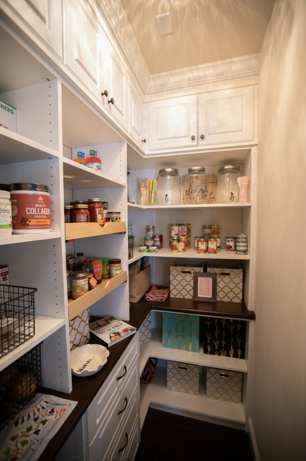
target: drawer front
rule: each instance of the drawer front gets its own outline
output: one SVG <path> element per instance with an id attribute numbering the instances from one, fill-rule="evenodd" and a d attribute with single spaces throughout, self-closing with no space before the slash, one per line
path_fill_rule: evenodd
<path id="1" fill-rule="evenodd" d="M 122 389 L 126 386 L 131 370 L 134 370 L 134 366 L 139 354 L 138 340 L 138 336 L 136 334 L 125 353 L 118 362 L 102 387 L 88 408 L 85 414 L 87 430 L 85 439 L 87 444 L 91 443 L 102 423 L 110 416 L 114 402 L 116 401 Z"/>
<path id="2" fill-rule="evenodd" d="M 111 453 L 121 442 L 122 444 L 116 451 L 116 452 L 125 445 L 126 438 L 125 434 L 129 428 L 129 432 L 139 414 L 139 402 L 138 389 L 136 389 L 132 399 L 131 400 L 131 404 L 128 411 L 119 425 L 114 424 L 114 420 L 110 421 L 106 421 L 97 437 L 95 439 L 92 444 L 86 446 L 87 456 L 88 461 L 100 461 L 113 460 Z"/>
<path id="3" fill-rule="evenodd" d="M 134 460 L 139 446 L 140 440 L 140 418 L 138 418 L 132 432 L 131 438 L 130 438 L 128 451 L 126 456 L 123 461 L 132 461 Z"/>

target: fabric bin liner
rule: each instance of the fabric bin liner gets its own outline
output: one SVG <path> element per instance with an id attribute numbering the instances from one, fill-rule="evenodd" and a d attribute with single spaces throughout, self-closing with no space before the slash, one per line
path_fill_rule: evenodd
<path id="1" fill-rule="evenodd" d="M 207 272 L 211 272 L 217 274 L 217 301 L 239 303 L 241 303 L 243 298 L 243 268 L 239 265 L 221 265 L 208 263 L 207 268 Z"/>
<path id="2" fill-rule="evenodd" d="M 206 388 L 206 393 L 207 397 L 212 399 L 221 400 L 229 402 L 240 403 L 242 399 L 242 373 L 240 372 L 226 370 L 207 367 Z"/>
<path id="3" fill-rule="evenodd" d="M 193 299 L 194 275 L 195 272 L 203 272 L 203 266 L 198 267 L 185 265 L 186 266 L 170 266 L 170 297 L 174 298 L 178 298 Z"/>
<path id="4" fill-rule="evenodd" d="M 199 391 L 199 366 L 195 365 L 172 361 L 167 361 L 167 389 L 170 390 L 194 395 L 198 395 Z"/>

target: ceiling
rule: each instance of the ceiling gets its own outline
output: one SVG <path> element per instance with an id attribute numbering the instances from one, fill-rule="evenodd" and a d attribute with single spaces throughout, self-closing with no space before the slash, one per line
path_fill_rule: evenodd
<path id="1" fill-rule="evenodd" d="M 141 51 L 151 75 L 248 55 L 259 53 L 275 0 L 121 0 Z M 160 36 L 155 16 L 170 13 L 173 33 Z"/>

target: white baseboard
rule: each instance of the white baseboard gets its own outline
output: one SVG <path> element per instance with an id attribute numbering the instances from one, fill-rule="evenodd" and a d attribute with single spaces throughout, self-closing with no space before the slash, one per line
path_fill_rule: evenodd
<path id="1" fill-rule="evenodd" d="M 252 456 L 255 461 L 260 461 L 259 451 L 257 445 L 255 433 L 251 417 L 248 420 L 248 430 L 249 428 L 248 435 L 252 453 Z"/>

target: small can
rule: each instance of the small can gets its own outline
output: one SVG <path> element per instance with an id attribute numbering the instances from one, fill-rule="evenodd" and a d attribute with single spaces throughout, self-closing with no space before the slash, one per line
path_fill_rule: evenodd
<path id="1" fill-rule="evenodd" d="M 144 240 L 144 245 L 148 247 L 153 245 L 154 244 L 154 240 L 153 237 L 145 237 Z"/>
<path id="2" fill-rule="evenodd" d="M 191 234 L 191 224 L 189 223 L 186 224 L 187 230 L 187 236 L 189 236 L 190 238 Z"/>
<path id="3" fill-rule="evenodd" d="M 202 236 L 195 236 L 194 239 L 194 248 L 197 252 L 197 242 L 199 238 L 202 238 Z"/>
<path id="4" fill-rule="evenodd" d="M 197 253 L 202 254 L 206 253 L 207 251 L 207 240 L 205 238 L 201 237 L 199 237 L 197 241 Z"/>
<path id="5" fill-rule="evenodd" d="M 211 254 L 213 254 L 217 253 L 217 240 L 214 238 L 209 238 L 207 242 L 207 252 Z"/>
<path id="6" fill-rule="evenodd" d="M 172 225 L 170 231 L 170 237 L 173 239 L 177 239 L 178 237 L 178 231 L 179 229 L 177 225 Z"/>
<path id="7" fill-rule="evenodd" d="M 144 253 L 148 251 L 148 247 L 144 245 L 140 245 L 139 248 L 139 252 Z"/>
<path id="8" fill-rule="evenodd" d="M 153 225 L 147 225 L 146 230 L 147 228 L 147 237 L 153 238 L 155 234 L 155 226 Z"/>
<path id="9" fill-rule="evenodd" d="M 191 241 L 190 236 L 187 236 L 185 244 L 186 248 L 186 251 L 190 249 Z"/>
<path id="10" fill-rule="evenodd" d="M 185 242 L 183 238 L 182 241 L 181 239 L 178 243 L 178 252 L 185 252 L 186 250 Z"/>
<path id="11" fill-rule="evenodd" d="M 233 237 L 226 237 L 225 241 L 225 245 L 226 251 L 235 251 L 236 249 L 235 238 Z"/>
<path id="12" fill-rule="evenodd" d="M 185 225 L 180 225 L 178 229 L 178 236 L 181 240 L 181 238 L 186 238 L 187 236 L 187 226 Z"/>
<path id="13" fill-rule="evenodd" d="M 108 211 L 107 214 L 107 222 L 120 222 L 121 220 L 121 213 L 117 211 Z"/>
<path id="14" fill-rule="evenodd" d="M 220 251 L 221 249 L 221 239 L 220 238 L 216 238 L 217 242 L 217 251 Z"/>
<path id="15" fill-rule="evenodd" d="M 211 226 L 209 225 L 203 225 L 203 236 L 207 239 L 209 239 L 211 236 Z"/>
<path id="16" fill-rule="evenodd" d="M 149 250 L 150 253 L 157 253 L 158 251 L 158 246 L 154 245 L 153 245 L 151 246 L 150 246 L 148 250 Z"/>
<path id="17" fill-rule="evenodd" d="M 73 205 L 66 205 L 64 209 L 65 211 L 64 210 L 65 218 L 65 223 L 70 223 L 74 222 L 72 220 L 72 215 Z"/>
<path id="18" fill-rule="evenodd" d="M 218 225 L 211 225 L 211 236 L 212 238 L 216 238 L 220 237 L 220 226 Z"/>
<path id="19" fill-rule="evenodd" d="M 176 253 L 178 252 L 178 241 L 177 239 L 173 239 L 171 243 L 171 252 Z"/>
<path id="20" fill-rule="evenodd" d="M 154 240 L 153 245 L 159 246 L 157 247 L 160 249 L 164 248 L 163 247 L 163 238 L 162 234 L 155 234 L 154 236 Z"/>
<path id="21" fill-rule="evenodd" d="M 248 254 L 248 250 L 237 249 L 236 252 L 237 255 L 246 255 Z"/>
<path id="22" fill-rule="evenodd" d="M 86 272 L 74 272 L 71 276 L 71 287 L 72 297 L 73 299 L 77 299 L 87 293 L 89 288 L 88 285 L 88 273 Z"/>

